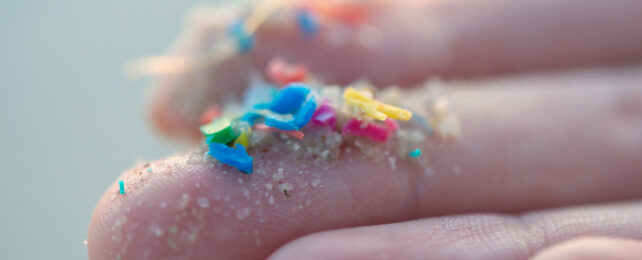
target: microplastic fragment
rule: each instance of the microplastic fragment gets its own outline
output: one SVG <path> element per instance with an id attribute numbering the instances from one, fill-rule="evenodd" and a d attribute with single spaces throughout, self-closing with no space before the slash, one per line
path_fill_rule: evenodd
<path id="1" fill-rule="evenodd" d="M 297 14 L 296 18 L 299 29 L 302 31 L 303 35 L 310 37 L 310 36 L 314 36 L 318 33 L 319 29 L 319 25 L 318 21 L 314 15 L 310 12 L 310 10 L 305 9 L 301 9 Z"/>
<path id="2" fill-rule="evenodd" d="M 289 120 L 287 121 L 280 118 L 274 117 L 268 115 L 268 116 L 265 117 L 265 124 L 271 127 L 279 129 L 285 131 L 289 131 L 298 130 L 298 127 L 294 124 L 294 120 Z"/>
<path id="3" fill-rule="evenodd" d="M 241 118 L 241 120 L 247 122 L 250 126 L 254 125 L 255 121 L 261 117 L 262 115 L 256 112 L 250 111 L 251 112 L 246 112 Z"/>
<path id="4" fill-rule="evenodd" d="M 308 123 L 312 117 L 314 113 L 317 106 L 316 101 L 315 103 L 314 98 L 309 98 L 297 112 L 294 116 L 294 123 L 296 127 L 300 129 Z"/>
<path id="5" fill-rule="evenodd" d="M 388 117 L 401 120 L 407 121 L 412 117 L 412 113 L 409 111 L 392 105 L 384 104 L 369 97 L 353 88 L 349 87 L 344 91 L 343 97 L 344 101 L 349 105 L 361 108 L 368 116 L 378 120 L 384 120 Z"/>
<path id="6" fill-rule="evenodd" d="M 123 182 L 123 180 L 119 180 L 119 190 L 120 194 L 125 194 L 124 180 Z"/>
<path id="7" fill-rule="evenodd" d="M 253 35 L 249 34 L 245 31 L 245 24 L 242 22 L 238 22 L 232 24 L 229 28 L 228 34 L 236 41 L 237 46 L 240 53 L 244 53 L 249 51 L 253 48 L 255 43 Z"/>
<path id="8" fill-rule="evenodd" d="M 421 149 L 417 148 L 409 152 L 409 156 L 414 158 L 419 157 L 422 153 Z"/>
<path id="9" fill-rule="evenodd" d="M 256 130 L 264 131 L 281 133 L 295 138 L 301 140 L 303 139 L 304 135 L 305 134 L 299 131 L 286 131 L 271 127 L 264 124 L 257 124 L 254 126 Z"/>
<path id="10" fill-rule="evenodd" d="M 268 64 L 266 72 L 267 76 L 274 82 L 282 86 L 287 85 L 291 83 L 300 82 L 304 81 L 307 76 L 307 68 L 302 65 L 293 65 L 288 63 L 281 59 L 278 58 L 271 60 Z"/>
<path id="11" fill-rule="evenodd" d="M 248 128 L 247 130 L 242 132 L 236 140 L 234 145 L 239 144 L 240 144 L 245 147 L 249 147 L 250 143 L 249 137 L 251 134 L 251 129 Z"/>
<path id="12" fill-rule="evenodd" d="M 312 123 L 318 125 L 324 126 L 328 126 L 333 129 L 335 128 L 336 124 L 336 112 L 332 106 L 327 102 L 324 102 L 314 113 L 312 117 Z"/>
<path id="13" fill-rule="evenodd" d="M 214 142 L 217 143 L 224 143 L 222 144 L 228 143 L 238 137 L 238 134 L 234 130 L 232 126 L 232 122 L 227 118 L 219 118 L 208 124 L 204 125 L 200 127 L 201 132 L 207 137 L 207 142 L 210 143 Z"/>
<path id="14" fill-rule="evenodd" d="M 201 125 L 207 124 L 213 121 L 213 120 L 221 115 L 221 111 L 219 107 L 215 106 L 210 106 L 209 108 L 204 111 L 200 118 L 200 121 Z"/>
<path id="15" fill-rule="evenodd" d="M 248 174 L 252 173 L 253 165 L 253 158 L 247 154 L 247 152 L 244 146 L 237 143 L 234 148 L 228 147 L 227 145 L 214 142 L 209 144 L 209 154 L 215 158 L 220 162 L 234 167 L 240 171 L 244 173 Z"/>
<path id="16" fill-rule="evenodd" d="M 257 109 L 261 109 L 266 108 L 276 113 L 283 114 L 291 114 L 296 112 L 301 106 L 306 99 L 309 93 L 310 93 L 310 89 L 305 85 L 301 83 L 292 83 L 277 92 L 272 102 L 268 104 L 260 104 L 254 107 Z"/>
<path id="17" fill-rule="evenodd" d="M 374 124 L 375 123 L 365 123 L 355 118 L 351 118 L 342 128 L 342 134 L 352 134 L 352 135 L 365 137 L 377 142 L 384 142 L 388 139 L 389 133 L 387 127 Z"/>
<path id="18" fill-rule="evenodd" d="M 393 120 L 391 118 L 387 118 L 384 123 L 385 123 L 386 127 L 388 127 L 389 130 L 393 132 L 397 130 L 399 127 L 397 123 Z"/>

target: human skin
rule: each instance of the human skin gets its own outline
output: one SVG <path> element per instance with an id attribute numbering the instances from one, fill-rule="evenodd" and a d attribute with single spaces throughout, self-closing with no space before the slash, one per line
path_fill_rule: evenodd
<path id="1" fill-rule="evenodd" d="M 432 174 L 426 175 L 421 167 L 398 160 L 393 170 L 388 161 L 376 161 L 345 151 L 335 167 L 325 169 L 269 151 L 257 160 L 256 167 L 270 174 L 241 175 L 227 168 L 195 160 L 194 152 L 186 152 L 151 163 L 152 173 L 146 173 L 144 167 L 127 170 L 119 177 L 129 184 L 126 196 L 117 195 L 117 183 L 112 184 L 97 205 L 89 227 L 88 248 L 91 259 L 247 259 L 435 259 L 526 259 L 550 246 L 580 236 L 605 236 L 642 240 L 642 188 L 642 66 L 642 1 L 502 1 L 413 1 L 374 5 L 372 22 L 384 35 L 375 49 L 349 43 L 337 48 L 321 38 L 309 42 L 298 40 L 296 31 L 266 26 L 256 51 L 186 78 L 159 77 L 150 106 L 150 119 L 167 137 L 197 141 L 197 117 L 207 104 L 223 102 L 226 93 L 238 91 L 245 83 L 249 71 L 263 67 L 270 57 L 283 55 L 306 64 L 328 82 L 346 83 L 365 75 L 378 85 L 400 84 L 412 87 L 430 76 L 444 77 L 452 107 L 462 120 L 462 138 L 454 143 L 431 139 L 421 146 L 429 158 Z M 173 48 L 174 53 L 193 53 L 209 43 L 206 19 L 222 9 L 208 15 L 197 14 Z M 290 198 L 266 186 L 280 167 L 296 186 L 320 182 L 320 186 L 295 187 Z M 604 247 L 616 248 L 626 242 L 617 240 Z M 640 255 L 639 247 L 630 246 L 631 256 Z M 175 109 L 187 100 L 193 107 Z M 305 165 L 307 174 L 295 174 Z"/>

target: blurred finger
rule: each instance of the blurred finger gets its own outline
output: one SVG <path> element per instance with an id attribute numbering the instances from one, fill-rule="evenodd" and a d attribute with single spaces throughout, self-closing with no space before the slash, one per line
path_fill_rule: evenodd
<path id="1" fill-rule="evenodd" d="M 459 0 L 455 1 L 381 1 L 359 2 L 356 6 L 365 10 L 369 20 L 360 25 L 355 26 L 339 21 L 326 23 L 317 37 L 304 38 L 295 26 L 281 22 L 268 23 L 258 31 L 256 48 L 247 54 L 235 57 L 217 66 L 178 76 L 162 76 L 157 79 L 155 86 L 158 92 L 152 100 L 150 111 L 152 120 L 159 129 L 170 136 L 197 137 L 198 117 L 210 104 L 219 104 L 236 96 L 248 85 L 253 71 L 262 72 L 268 60 L 277 57 L 304 64 L 328 83 L 347 83 L 362 78 L 369 78 L 377 85 L 399 84 L 406 85 L 419 83 L 431 75 L 446 77 L 469 77 L 545 68 L 638 60 L 642 55 L 642 27 L 638 26 L 642 20 L 642 2 L 633 0 L 603 1 L 599 0 L 573 1 L 486 0 L 482 1 Z M 204 9 L 194 14 L 191 22 L 172 53 L 180 55 L 203 56 L 226 31 L 226 26 L 208 26 L 220 17 L 224 24 L 236 17 L 218 9 Z"/>
<path id="2" fill-rule="evenodd" d="M 642 17 L 642 2 L 633 0 L 603 1 L 599 0 L 573 1 L 486 0 L 482 1 L 459 0 L 455 1 L 381 1 L 361 2 L 355 6 L 366 10 L 369 20 L 357 26 L 330 20 L 315 38 L 304 38 L 296 27 L 282 21 L 265 24 L 258 32 L 256 48 L 246 55 L 237 56 L 217 66 L 178 76 L 161 76 L 156 81 L 157 93 L 152 100 L 150 111 L 152 120 L 165 134 L 176 136 L 197 136 L 198 117 L 209 105 L 218 104 L 235 97 L 248 85 L 253 71 L 263 72 L 267 61 L 277 56 L 304 64 L 328 83 L 347 83 L 362 78 L 367 78 L 377 85 L 399 84 L 403 85 L 419 83 L 431 75 L 450 77 L 477 76 L 553 67 L 636 60 L 642 57 Z M 210 25 L 231 23 L 235 16 L 227 9 L 203 9 L 195 13 L 172 53 L 177 55 L 202 56 L 226 33 L 228 27 Z"/>

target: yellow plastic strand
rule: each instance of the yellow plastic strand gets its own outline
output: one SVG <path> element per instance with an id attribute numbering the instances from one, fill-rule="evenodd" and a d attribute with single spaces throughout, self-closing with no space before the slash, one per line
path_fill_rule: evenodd
<path id="1" fill-rule="evenodd" d="M 366 115 L 375 119 L 383 121 L 388 117 L 401 120 L 407 121 L 412 117 L 412 113 L 410 111 L 391 105 L 382 103 L 373 99 L 362 93 L 353 88 L 349 87 L 344 91 L 343 98 L 348 105 L 355 106 L 360 108 L 364 111 Z"/>

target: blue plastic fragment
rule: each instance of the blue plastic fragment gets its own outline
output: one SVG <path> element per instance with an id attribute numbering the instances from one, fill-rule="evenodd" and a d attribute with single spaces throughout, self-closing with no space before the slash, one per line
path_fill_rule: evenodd
<path id="1" fill-rule="evenodd" d="M 310 93 L 310 89 L 306 85 L 299 83 L 291 83 L 284 88 L 279 91 L 275 96 L 272 102 L 268 104 L 260 104 L 254 107 L 258 109 L 266 108 L 276 113 L 283 114 L 288 114 L 295 113 L 301 106 L 306 99 L 308 94 Z"/>
<path id="2" fill-rule="evenodd" d="M 241 120 L 246 122 L 251 126 L 253 126 L 256 120 L 260 118 L 262 115 L 258 113 L 250 111 L 251 112 L 246 112 L 241 118 Z"/>
<path id="3" fill-rule="evenodd" d="M 319 24 L 317 20 L 310 11 L 306 9 L 301 9 L 297 14 L 296 20 L 299 27 L 299 28 L 305 36 L 314 36 L 318 33 L 319 29 Z"/>
<path id="4" fill-rule="evenodd" d="M 125 194 L 124 180 L 123 182 L 123 180 L 119 180 L 119 190 L 120 194 Z"/>
<path id="5" fill-rule="evenodd" d="M 239 51 L 243 53 L 250 51 L 254 46 L 254 36 L 251 34 L 249 34 L 245 31 L 244 24 L 242 21 L 235 23 L 231 24 L 228 32 L 231 37 L 236 41 Z"/>
<path id="6" fill-rule="evenodd" d="M 286 120 L 288 121 L 279 118 L 273 117 L 269 115 L 265 117 L 265 125 L 276 128 L 281 130 L 288 131 L 298 130 L 299 129 L 295 124 L 295 120 Z"/>
<path id="7" fill-rule="evenodd" d="M 228 147 L 227 145 L 213 142 L 209 144 L 209 154 L 215 158 L 220 162 L 234 167 L 240 171 L 244 173 L 248 174 L 252 173 L 253 169 L 253 158 L 247 154 L 247 152 L 244 146 L 240 144 L 236 144 L 235 148 Z"/>
<path id="8" fill-rule="evenodd" d="M 311 119 L 316 109 L 317 105 L 314 99 L 310 97 L 297 112 L 294 116 L 294 125 L 299 129 L 306 125 Z"/>

